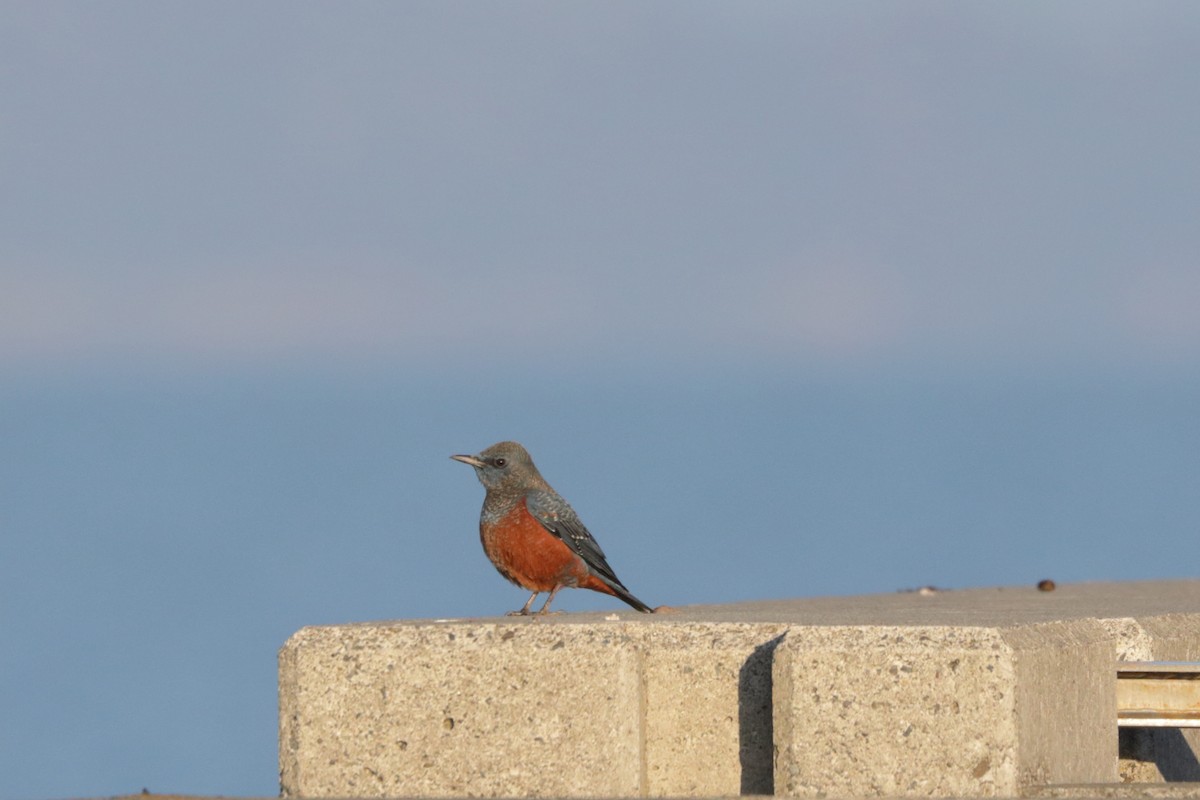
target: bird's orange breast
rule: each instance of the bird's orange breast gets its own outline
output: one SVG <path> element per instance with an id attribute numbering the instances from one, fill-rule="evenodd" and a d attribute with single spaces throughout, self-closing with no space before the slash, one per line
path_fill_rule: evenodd
<path id="1" fill-rule="evenodd" d="M 586 565 L 562 540 L 552 534 L 531 515 L 523 502 L 518 502 L 513 509 L 494 523 L 481 522 L 480 530 L 483 547 L 489 559 L 508 580 L 530 591 L 547 592 L 561 586 L 574 587 L 589 583 L 590 574 Z"/>

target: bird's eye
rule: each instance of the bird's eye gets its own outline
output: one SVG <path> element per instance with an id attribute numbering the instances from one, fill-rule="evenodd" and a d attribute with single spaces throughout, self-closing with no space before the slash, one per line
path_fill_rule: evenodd
<path id="1" fill-rule="evenodd" d="M 497 458 L 494 462 L 495 466 L 501 468 L 505 467 L 507 462 L 505 458 Z"/>

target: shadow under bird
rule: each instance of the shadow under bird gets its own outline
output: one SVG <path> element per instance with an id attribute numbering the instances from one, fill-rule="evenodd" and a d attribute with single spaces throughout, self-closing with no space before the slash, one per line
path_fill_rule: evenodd
<path id="1" fill-rule="evenodd" d="M 450 457 L 473 467 L 486 492 L 480 519 L 480 536 L 485 553 L 500 573 L 511 582 L 533 593 L 523 607 L 509 615 L 527 615 L 538 594 L 548 592 L 548 597 L 537 614 L 545 614 L 558 591 L 564 587 L 588 589 L 617 597 L 640 612 L 653 613 L 653 609 L 635 597 L 616 576 L 599 545 L 570 506 L 541 476 L 525 448 L 517 442 L 500 442 L 475 455 L 455 455 Z"/>

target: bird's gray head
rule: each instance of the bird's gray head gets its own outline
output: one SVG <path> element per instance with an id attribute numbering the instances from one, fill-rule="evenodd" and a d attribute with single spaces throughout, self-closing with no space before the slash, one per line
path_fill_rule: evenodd
<path id="1" fill-rule="evenodd" d="M 538 472 L 529 454 L 518 442 L 507 441 L 492 445 L 476 455 L 455 455 L 450 458 L 472 466 L 475 470 L 478 478 L 487 490 L 512 491 L 523 491 L 533 485 L 544 485 L 544 481 Z"/>

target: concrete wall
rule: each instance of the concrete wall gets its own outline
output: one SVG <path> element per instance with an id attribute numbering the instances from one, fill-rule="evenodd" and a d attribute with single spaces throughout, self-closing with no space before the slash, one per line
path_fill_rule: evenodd
<path id="1" fill-rule="evenodd" d="M 1200 582 L 1063 587 L 1054 599 L 1029 590 L 984 590 L 921 598 L 913 594 L 687 609 L 671 615 L 566 615 L 548 618 L 385 623 L 305 628 L 291 638 L 280 653 L 280 764 L 283 795 L 292 797 L 481 796 L 582 797 L 781 795 L 806 796 L 1011 796 L 1035 794 L 1050 785 L 1118 781 L 1114 662 L 1120 657 L 1200 659 Z M 1127 777 L 1158 781 L 1191 775 L 1196 751 L 1190 738 L 1162 732 L 1125 748 L 1120 765 Z"/>

